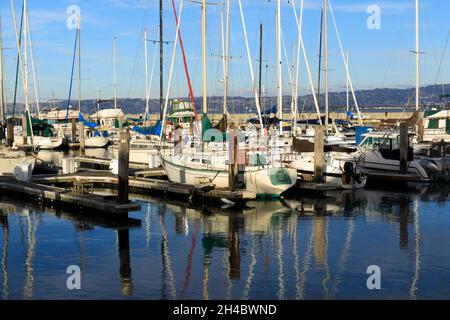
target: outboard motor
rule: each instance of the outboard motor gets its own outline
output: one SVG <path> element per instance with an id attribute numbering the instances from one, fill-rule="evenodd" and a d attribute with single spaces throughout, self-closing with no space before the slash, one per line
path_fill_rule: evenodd
<path id="1" fill-rule="evenodd" d="M 343 169 L 343 173 L 344 173 L 343 177 L 344 181 L 345 184 L 349 184 L 351 182 L 351 178 L 352 178 L 358 183 L 362 182 L 361 181 L 359 175 L 357 175 L 355 171 L 354 164 L 350 162 L 345 162 Z"/>
<path id="2" fill-rule="evenodd" d="M 448 181 L 450 177 L 449 174 L 449 160 L 446 156 L 446 158 L 438 159 L 425 158 L 420 161 L 420 163 L 433 181 Z"/>

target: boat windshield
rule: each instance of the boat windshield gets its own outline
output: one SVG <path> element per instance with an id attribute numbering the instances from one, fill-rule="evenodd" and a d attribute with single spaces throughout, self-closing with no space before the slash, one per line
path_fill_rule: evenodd
<path id="1" fill-rule="evenodd" d="M 396 150 L 400 149 L 400 135 L 393 137 L 371 136 L 366 137 L 363 141 L 359 146 L 359 147 L 372 150 L 377 149 L 381 149 Z M 409 145 L 412 145 L 412 136 L 410 136 L 409 139 Z"/>

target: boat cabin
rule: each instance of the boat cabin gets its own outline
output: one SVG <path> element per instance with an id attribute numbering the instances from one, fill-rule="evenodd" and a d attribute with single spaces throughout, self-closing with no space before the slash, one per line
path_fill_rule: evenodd
<path id="1" fill-rule="evenodd" d="M 363 141 L 358 145 L 358 149 L 377 151 L 379 151 L 381 155 L 384 159 L 395 160 L 400 160 L 400 134 L 392 132 L 370 132 L 363 135 Z M 414 134 L 412 133 L 408 134 L 409 139 L 408 156 L 408 161 L 412 161 L 414 157 L 413 147 L 412 149 Z"/>

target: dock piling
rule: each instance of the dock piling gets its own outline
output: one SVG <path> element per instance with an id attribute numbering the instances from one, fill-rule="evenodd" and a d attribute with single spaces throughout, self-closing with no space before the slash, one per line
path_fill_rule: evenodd
<path id="1" fill-rule="evenodd" d="M 8 147 L 12 147 L 14 143 L 14 126 L 13 119 L 8 119 L 7 122 L 7 145 Z"/>
<path id="2" fill-rule="evenodd" d="M 130 134 L 128 130 L 124 130 L 119 133 L 119 164 L 118 187 L 118 200 L 119 204 L 125 204 L 129 202 L 129 177 L 128 173 L 129 169 L 129 161 L 130 139 Z"/>
<path id="3" fill-rule="evenodd" d="M 236 184 L 238 173 L 238 139 L 237 130 L 233 129 L 230 129 L 229 140 L 230 138 L 229 145 L 229 153 L 230 151 L 229 160 L 229 188 L 228 188 L 230 192 L 234 192 L 236 189 Z"/>
<path id="4" fill-rule="evenodd" d="M 76 119 L 74 118 L 71 119 L 72 135 L 72 143 L 76 143 L 77 137 L 77 132 Z"/>
<path id="5" fill-rule="evenodd" d="M 314 150 L 315 154 L 314 173 L 314 182 L 318 183 L 322 183 L 323 182 L 324 164 L 324 130 L 323 126 L 317 126 L 315 130 L 315 137 Z"/>
<path id="6" fill-rule="evenodd" d="M 408 123 L 406 122 L 401 122 L 400 125 L 400 174 L 404 174 L 408 173 L 408 150 L 409 146 L 408 131 Z"/>
<path id="7" fill-rule="evenodd" d="M 85 156 L 85 136 L 84 123 L 83 121 L 79 121 L 79 134 L 80 152 L 80 156 L 83 157 Z"/>
<path id="8" fill-rule="evenodd" d="M 27 131 L 27 119 L 25 115 L 22 115 L 22 133 L 23 141 L 23 145 L 27 145 L 28 144 Z"/>

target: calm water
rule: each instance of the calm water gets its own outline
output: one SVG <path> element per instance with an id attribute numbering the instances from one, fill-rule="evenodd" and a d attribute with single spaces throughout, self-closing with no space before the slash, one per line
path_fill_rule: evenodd
<path id="1" fill-rule="evenodd" d="M 0 203 L 0 241 L 1 273 L 0 294 L 3 299 L 350 299 L 393 299 L 450 299 L 450 216 L 449 187 L 429 189 L 397 192 L 368 191 L 330 193 L 326 199 L 299 199 L 282 202 L 250 203 L 246 210 L 230 210 L 209 208 L 190 208 L 149 199 L 137 199 L 142 205 L 142 211 L 129 215 L 142 221 L 141 227 L 119 230 L 99 219 L 83 219 L 64 212 L 46 211 L 23 204 L 2 199 Z M 68 265 L 77 265 L 82 269 L 81 291 L 69 291 L 66 286 Z M 381 269 L 381 290 L 369 291 L 366 286 L 368 265 L 378 265 Z"/>

